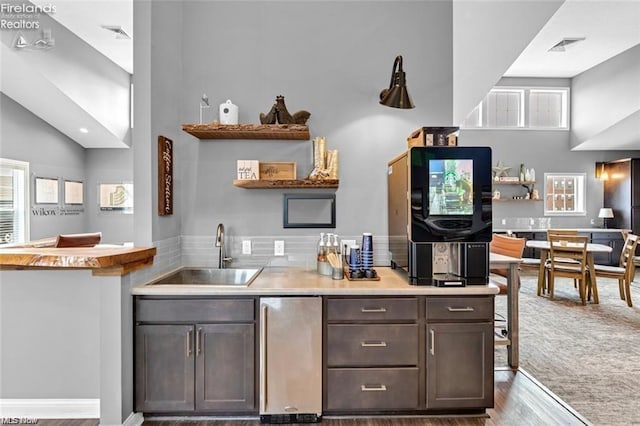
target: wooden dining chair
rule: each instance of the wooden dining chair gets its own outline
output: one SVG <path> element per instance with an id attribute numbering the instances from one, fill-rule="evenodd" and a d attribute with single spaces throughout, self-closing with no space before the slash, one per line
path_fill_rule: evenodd
<path id="1" fill-rule="evenodd" d="M 576 235 L 560 235 L 551 233 L 548 236 L 550 247 L 548 263 L 545 267 L 546 269 L 550 300 L 554 299 L 555 278 L 560 277 L 573 278 L 577 284 L 582 304 L 586 305 L 588 272 L 587 263 L 587 249 L 588 237 Z"/>
<path id="2" fill-rule="evenodd" d="M 526 238 L 511 237 L 503 234 L 493 234 L 490 244 L 490 252 L 516 258 L 521 258 L 524 249 Z M 490 274 L 491 282 L 499 288 L 499 295 L 508 295 L 508 280 L 509 270 L 506 268 L 490 268 Z M 494 327 L 500 329 L 500 333 L 497 333 L 498 336 L 507 336 L 507 322 L 502 315 L 496 312 L 495 314 Z M 518 273 L 516 285 L 520 287 L 520 277 Z"/>
<path id="3" fill-rule="evenodd" d="M 512 237 L 502 234 L 493 234 L 492 240 L 490 243 L 490 252 L 499 254 L 515 258 L 521 258 L 523 253 L 526 240 L 525 238 Z M 490 273 L 504 278 L 508 278 L 508 269 L 504 268 L 495 268 L 490 269 Z M 500 294 L 507 294 L 507 284 L 501 281 L 494 281 L 500 289 Z M 518 275 L 518 287 L 520 284 L 520 278 Z"/>
<path id="4" fill-rule="evenodd" d="M 630 284 L 634 277 L 634 258 L 635 252 L 639 239 L 638 235 L 627 233 L 624 245 L 621 252 L 618 266 L 599 265 L 599 264 L 594 265 L 595 273 L 596 277 L 614 278 L 618 280 L 620 297 L 622 300 L 626 300 L 628 306 L 633 307 L 632 303 L 630 289 Z"/>

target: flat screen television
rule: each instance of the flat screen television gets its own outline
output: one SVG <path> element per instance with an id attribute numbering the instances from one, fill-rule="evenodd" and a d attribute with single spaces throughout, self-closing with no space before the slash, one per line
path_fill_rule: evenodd
<path id="1" fill-rule="evenodd" d="M 410 171 L 409 176 L 411 192 L 410 213 L 411 227 L 410 240 L 415 243 L 426 242 L 490 242 L 492 237 L 492 202 L 491 149 L 487 147 L 413 147 L 410 151 Z"/>

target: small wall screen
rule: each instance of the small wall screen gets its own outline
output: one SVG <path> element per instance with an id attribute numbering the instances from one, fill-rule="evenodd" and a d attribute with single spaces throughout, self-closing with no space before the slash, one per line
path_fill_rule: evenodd
<path id="1" fill-rule="evenodd" d="M 473 215 L 473 159 L 429 159 L 429 211 L 431 215 Z"/>

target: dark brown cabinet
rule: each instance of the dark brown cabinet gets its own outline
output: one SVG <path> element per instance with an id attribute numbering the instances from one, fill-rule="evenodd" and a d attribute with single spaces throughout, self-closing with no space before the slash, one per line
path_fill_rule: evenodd
<path id="1" fill-rule="evenodd" d="M 621 229 L 629 229 L 635 234 L 640 234 L 640 158 L 622 160 L 606 163 L 605 170 L 609 178 L 604 181 L 604 202 L 603 207 L 609 207 L 613 209 L 614 214 L 614 218 L 608 220 L 609 227 Z"/>
<path id="2" fill-rule="evenodd" d="M 419 349 L 420 329 L 418 322 L 418 297 L 394 298 L 375 297 L 371 298 L 329 298 L 325 301 L 326 329 L 325 357 L 326 363 L 325 375 L 324 413 L 345 413 L 384 412 L 403 410 L 410 411 L 425 407 L 420 398 L 420 372 L 422 368 Z"/>
<path id="3" fill-rule="evenodd" d="M 480 410 L 493 406 L 494 376 L 494 341 L 493 328 L 494 296 L 454 297 L 426 296 L 408 298 L 371 297 L 367 298 L 328 298 L 325 307 L 326 330 L 324 411 L 328 414 L 405 412 L 410 413 L 435 411 Z"/>
<path id="4" fill-rule="evenodd" d="M 254 299 L 207 299 L 197 300 L 136 298 L 135 354 L 135 407 L 137 411 L 164 413 L 256 413 L 255 382 L 255 316 Z"/>
<path id="5" fill-rule="evenodd" d="M 494 346 L 493 323 L 494 302 L 493 297 L 428 297 L 427 302 L 427 333 L 426 378 L 427 408 L 432 409 L 451 409 L 492 407 L 494 395 Z"/>

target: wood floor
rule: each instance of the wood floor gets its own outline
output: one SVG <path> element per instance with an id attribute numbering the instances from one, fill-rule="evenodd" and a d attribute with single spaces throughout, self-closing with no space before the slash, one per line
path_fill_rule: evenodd
<path id="1" fill-rule="evenodd" d="M 339 418 L 323 417 L 322 426 L 416 426 L 431 425 L 435 426 L 456 425 L 466 426 L 479 425 L 516 425 L 521 426 L 532 425 L 583 425 L 589 423 L 558 400 L 546 389 L 524 371 L 515 373 L 508 369 L 495 369 L 495 407 L 487 411 L 487 415 L 480 417 L 388 417 L 366 418 Z M 234 420 L 206 419 L 190 420 L 186 418 L 153 418 L 145 420 L 144 426 L 253 426 L 261 424 L 257 419 Z M 66 419 L 62 420 L 38 420 L 38 426 L 98 426 L 98 419 L 74 420 Z"/>

